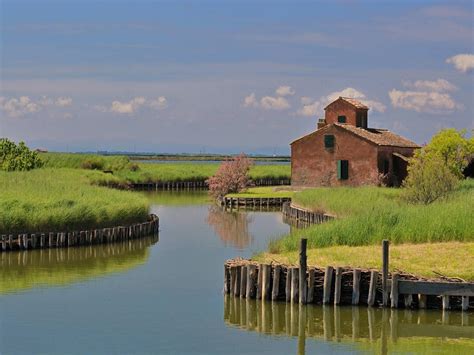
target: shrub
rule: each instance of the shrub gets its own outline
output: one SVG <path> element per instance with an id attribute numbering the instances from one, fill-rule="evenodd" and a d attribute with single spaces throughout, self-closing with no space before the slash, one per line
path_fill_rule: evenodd
<path id="1" fill-rule="evenodd" d="M 223 162 L 219 167 L 216 173 L 206 181 L 209 186 L 209 194 L 215 198 L 223 198 L 226 194 L 239 192 L 245 189 L 249 184 L 250 179 L 248 174 L 253 162 L 243 154 L 242 154 L 232 159 Z"/>
<path id="2" fill-rule="evenodd" d="M 443 129 L 433 136 L 430 142 L 417 154 L 427 154 L 429 157 L 434 156 L 441 158 L 444 163 L 454 175 L 460 178 L 463 177 L 463 170 L 468 165 L 470 157 L 474 154 L 474 137 L 470 139 L 466 138 L 466 132 L 464 129 L 459 131 L 453 128 L 448 129 Z"/>
<path id="3" fill-rule="evenodd" d="M 24 142 L 19 142 L 18 145 L 6 138 L 2 138 L 0 141 L 0 170 L 9 171 L 24 171 L 29 170 L 40 167 L 44 164 L 43 163 L 36 152 L 32 151 L 26 146 Z"/>
<path id="4" fill-rule="evenodd" d="M 81 163 L 81 168 L 83 169 L 96 170 L 103 170 L 105 164 L 104 160 L 98 157 L 93 157 L 95 158 L 90 158 L 84 159 Z"/>
<path id="5" fill-rule="evenodd" d="M 459 179 L 452 171 L 442 158 L 438 156 L 428 154 L 423 151 L 411 160 L 408 169 L 408 175 L 403 184 L 405 188 L 403 195 L 404 199 L 410 202 L 428 204 L 447 196 L 451 191 L 455 189 Z"/>

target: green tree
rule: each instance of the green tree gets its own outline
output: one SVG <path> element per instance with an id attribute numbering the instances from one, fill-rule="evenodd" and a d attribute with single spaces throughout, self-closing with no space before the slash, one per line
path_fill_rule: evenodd
<path id="1" fill-rule="evenodd" d="M 16 143 L 6 138 L 0 138 L 0 170 L 8 171 L 29 170 L 40 167 L 44 164 L 43 163 L 36 152 L 32 151 L 26 146 L 24 142 Z"/>
<path id="2" fill-rule="evenodd" d="M 410 161 L 408 168 L 408 175 L 403 184 L 404 188 L 402 195 L 407 202 L 428 204 L 445 197 L 456 187 L 459 179 L 451 170 L 440 156 L 428 154 L 422 149 L 418 155 Z"/>
<path id="3" fill-rule="evenodd" d="M 443 129 L 433 136 L 430 142 L 421 150 L 416 154 L 418 155 L 422 153 L 428 155 L 428 157 L 438 157 L 442 159 L 444 163 L 450 170 L 453 174 L 459 178 L 463 176 L 463 170 L 469 163 L 469 161 L 474 153 L 474 138 L 468 139 L 466 136 L 466 130 L 461 130 L 459 131 L 453 128 Z"/>

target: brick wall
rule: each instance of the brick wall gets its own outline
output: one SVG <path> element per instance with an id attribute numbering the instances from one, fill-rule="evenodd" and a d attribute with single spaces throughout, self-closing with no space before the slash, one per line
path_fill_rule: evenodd
<path id="1" fill-rule="evenodd" d="M 292 161 L 291 160 L 292 180 L 292 185 L 299 186 L 354 186 L 372 184 L 378 183 L 378 158 L 377 147 L 345 130 L 333 125 L 329 125 L 293 143 L 291 147 Z M 337 160 L 349 160 L 349 175 L 347 180 L 339 180 L 337 176 Z M 324 136 L 328 134 L 335 135 L 335 143 L 334 148 L 325 148 Z"/>

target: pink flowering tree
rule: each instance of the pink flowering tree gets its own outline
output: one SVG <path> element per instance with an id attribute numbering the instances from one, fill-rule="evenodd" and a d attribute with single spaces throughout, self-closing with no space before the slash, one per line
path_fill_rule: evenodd
<path id="1" fill-rule="evenodd" d="M 219 167 L 215 175 L 211 177 L 207 180 L 210 195 L 218 199 L 222 198 L 229 193 L 236 193 L 246 189 L 249 185 L 250 179 L 248 174 L 250 169 L 253 164 L 252 160 L 243 153 L 232 159 L 224 161 Z"/>

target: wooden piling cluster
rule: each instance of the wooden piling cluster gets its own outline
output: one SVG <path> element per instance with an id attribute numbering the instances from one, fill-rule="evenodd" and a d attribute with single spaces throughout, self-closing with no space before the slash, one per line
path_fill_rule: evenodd
<path id="1" fill-rule="evenodd" d="M 205 179 L 197 179 L 199 180 L 185 181 L 161 181 L 138 183 L 130 183 L 129 188 L 137 190 L 201 190 L 208 189 L 208 185 Z M 272 179 L 268 178 L 266 179 L 256 179 L 251 181 L 251 186 L 273 186 L 290 185 L 292 180 L 288 179 Z"/>
<path id="2" fill-rule="evenodd" d="M 138 190 L 201 190 L 209 188 L 205 180 L 195 180 L 193 181 L 161 181 L 142 183 L 133 183 L 129 185 L 131 189 Z"/>
<path id="3" fill-rule="evenodd" d="M 286 202 L 282 206 L 282 211 L 284 218 L 291 221 L 302 222 L 306 224 L 318 224 L 334 219 L 335 217 L 324 213 L 311 211 L 292 205 L 291 200 Z"/>
<path id="4" fill-rule="evenodd" d="M 253 198 L 231 197 L 225 197 L 220 201 L 221 205 L 227 208 L 240 207 L 244 208 L 267 207 L 267 208 L 272 207 L 277 207 L 281 206 L 285 203 L 291 201 L 291 198 Z"/>
<path id="5" fill-rule="evenodd" d="M 309 303 L 343 305 L 365 305 L 369 307 L 379 306 L 397 308 L 425 308 L 460 309 L 466 312 L 470 306 L 470 296 L 474 307 L 474 283 L 458 282 L 437 282 L 401 273 L 388 274 L 388 241 L 383 243 L 383 254 L 384 266 L 382 272 L 374 270 L 362 270 L 357 268 L 337 267 L 328 266 L 324 269 L 306 265 L 306 240 L 302 239 L 300 250 L 300 259 L 299 266 L 276 264 L 265 264 L 243 259 L 227 260 L 224 266 L 224 293 L 243 298 L 249 298 L 305 304 Z"/>
<path id="6" fill-rule="evenodd" d="M 133 225 L 77 231 L 49 232 L 11 234 L 2 234 L 0 237 L 0 251 L 5 252 L 15 250 L 20 250 L 50 248 L 68 247 L 106 243 L 111 243 L 153 235 L 157 235 L 159 228 L 159 218 L 151 213 L 147 222 L 132 224 Z"/>

